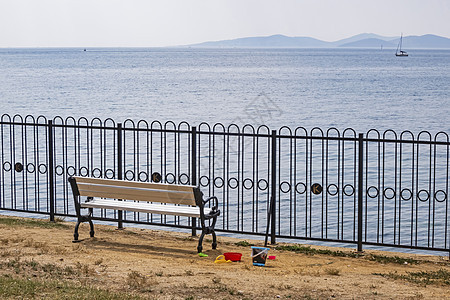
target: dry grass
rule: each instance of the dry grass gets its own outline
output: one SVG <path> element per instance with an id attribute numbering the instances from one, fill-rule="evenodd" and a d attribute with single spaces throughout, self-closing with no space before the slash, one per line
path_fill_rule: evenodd
<path id="1" fill-rule="evenodd" d="M 450 272 L 444 269 L 440 269 L 436 271 L 426 271 L 410 272 L 406 272 L 406 274 L 398 274 L 398 272 L 390 272 L 386 274 L 378 273 L 374 273 L 374 275 L 379 275 L 388 278 L 399 280 L 403 280 L 417 284 L 423 285 L 425 286 L 431 284 L 435 284 L 439 285 L 450 286 Z"/>
<path id="2" fill-rule="evenodd" d="M 127 275 L 127 279 L 126 282 L 129 288 L 137 290 L 139 290 L 142 292 L 147 291 L 151 291 L 151 290 L 148 286 L 148 278 L 137 271 L 132 271 Z"/>
<path id="3" fill-rule="evenodd" d="M 269 250 L 278 258 L 266 262 L 266 267 L 256 267 L 252 265 L 250 244 L 260 245 L 259 241 L 239 241 L 235 239 L 219 237 L 219 249 L 213 250 L 205 244 L 205 252 L 209 257 L 199 257 L 196 252 L 197 239 L 186 234 L 137 229 L 114 230 L 113 227 L 96 225 L 97 238 L 89 238 L 89 225 L 80 229 L 84 239 L 79 243 L 71 243 L 74 223 L 64 227 L 38 225 L 42 220 L 30 222 L 0 222 L 0 299 L 32 298 L 73 299 L 128 299 L 132 298 L 163 299 L 273 299 L 278 297 L 282 299 L 351 299 L 355 296 L 366 299 L 382 299 L 387 297 L 403 299 L 444 299 L 449 295 L 447 282 L 450 269 L 447 258 L 430 260 L 416 256 L 375 252 L 368 251 L 363 255 L 347 249 L 343 249 L 289 245 L 279 245 Z M 243 252 L 242 263 L 214 264 L 215 257 L 225 252 Z M 1 284 L 9 284 L 20 288 L 5 287 Z M 66 296 L 62 296 L 60 289 L 66 291 Z"/>
<path id="4" fill-rule="evenodd" d="M 336 276 L 340 275 L 340 270 L 336 268 L 326 268 L 325 271 L 326 274 Z"/>

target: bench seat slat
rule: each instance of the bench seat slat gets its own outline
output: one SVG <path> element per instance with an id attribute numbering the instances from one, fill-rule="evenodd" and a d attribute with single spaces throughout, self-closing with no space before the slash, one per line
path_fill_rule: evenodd
<path id="1" fill-rule="evenodd" d="M 196 186 L 188 185 L 179 185 L 160 183 L 154 183 L 131 181 L 121 180 L 96 178 L 86 177 L 74 176 L 74 178 L 78 184 L 85 183 L 98 184 L 114 186 L 133 187 L 155 189 L 163 190 L 174 191 L 190 192 Z"/>
<path id="2" fill-rule="evenodd" d="M 125 187 L 96 184 L 78 183 L 79 192 L 81 196 L 99 197 L 117 199 L 123 199 L 141 201 L 148 201 L 166 203 L 170 203 L 188 205 L 195 205 L 195 198 L 191 188 L 190 192 L 178 191 L 159 190 L 141 187 Z"/>
<path id="3" fill-rule="evenodd" d="M 200 218 L 200 208 L 198 207 L 178 206 L 147 203 L 127 201 L 119 201 L 94 198 L 96 199 L 91 200 L 88 202 L 80 203 L 81 207 L 86 208 L 99 208 L 130 211 L 138 212 L 180 216 L 193 217 Z"/>

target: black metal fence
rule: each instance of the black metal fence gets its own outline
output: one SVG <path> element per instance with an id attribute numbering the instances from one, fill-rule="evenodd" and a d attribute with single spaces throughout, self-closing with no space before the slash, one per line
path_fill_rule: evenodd
<path id="1" fill-rule="evenodd" d="M 374 245 L 444 251 L 450 251 L 449 230 L 449 156 L 450 144 L 448 134 L 441 132 L 433 136 L 425 131 L 416 136 L 408 131 L 398 134 L 390 130 L 383 132 L 371 130 L 364 134 L 357 134 L 352 128 L 342 131 L 332 128 L 324 131 L 316 127 L 309 131 L 301 127 L 294 129 L 283 127 L 276 131 L 264 126 L 259 127 L 200 123 L 196 128 L 184 122 L 178 124 L 127 120 L 119 124 L 112 120 L 63 118 L 59 117 L 49 120 L 44 117 L 2 115 L 0 122 L 1 147 L 0 196 L 0 209 L 21 212 L 47 214 L 52 221 L 55 216 L 75 216 L 68 177 L 74 175 L 144 181 L 152 181 L 152 175 L 156 172 L 162 175 L 162 181 L 168 183 L 200 185 L 205 195 L 214 195 L 219 198 L 221 213 L 216 227 L 218 231 L 241 234 L 264 235 L 269 215 L 272 215 L 270 234 L 272 242 L 277 238 L 301 239 L 355 244 L 360 251 L 363 245 Z M 103 210 L 93 211 L 97 219 L 103 220 L 196 229 L 190 218 L 125 212 L 121 214 Z"/>

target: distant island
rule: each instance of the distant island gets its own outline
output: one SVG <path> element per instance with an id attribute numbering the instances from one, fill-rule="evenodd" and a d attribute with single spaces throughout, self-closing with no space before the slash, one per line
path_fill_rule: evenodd
<path id="1" fill-rule="evenodd" d="M 208 48 L 334 48 L 338 47 L 355 48 L 396 48 L 400 37 L 386 37 L 370 33 L 364 33 L 334 42 L 328 42 L 309 37 L 291 37 L 279 34 L 275 35 L 259 37 L 249 37 L 217 41 L 211 41 L 195 44 L 180 46 L 183 47 Z M 445 37 L 430 34 L 419 36 L 403 36 L 403 48 L 408 49 L 450 49 L 450 39 Z"/>

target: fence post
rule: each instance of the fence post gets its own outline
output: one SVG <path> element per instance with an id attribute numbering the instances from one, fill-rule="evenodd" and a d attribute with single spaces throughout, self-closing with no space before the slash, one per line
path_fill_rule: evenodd
<path id="1" fill-rule="evenodd" d="M 271 213 L 271 244 L 275 244 L 276 242 L 275 236 L 276 234 L 276 178 L 276 130 L 272 130 L 271 139 L 272 156 L 271 161 L 271 201 L 270 205 Z"/>
<path id="2" fill-rule="evenodd" d="M 49 186 L 49 190 L 50 212 L 50 221 L 53 222 L 55 221 L 55 200 L 54 179 L 54 151 L 53 146 L 54 144 L 53 139 L 54 141 L 53 134 L 53 124 L 52 120 L 48 120 L 48 168 Z"/>
<path id="3" fill-rule="evenodd" d="M 358 220 L 357 243 L 358 241 L 357 247 L 357 251 L 362 253 L 363 221 L 363 135 L 364 134 L 360 133 L 358 139 L 358 195 Z"/>
<path id="4" fill-rule="evenodd" d="M 197 164 L 196 155 L 197 151 L 196 146 L 196 140 L 197 133 L 196 126 L 193 126 L 192 129 L 191 150 L 191 185 L 197 185 L 197 172 L 196 174 L 197 168 Z M 196 222 L 197 222 L 195 217 L 192 217 L 191 221 L 192 227 L 192 236 L 196 236 Z"/>
<path id="5" fill-rule="evenodd" d="M 123 165 L 122 142 L 122 124 L 118 122 L 117 127 L 117 173 L 117 177 L 118 181 L 123 179 L 122 173 L 123 175 L 123 171 L 122 167 Z M 122 223 L 123 217 L 123 211 L 118 210 L 118 229 L 123 229 L 123 221 Z"/>

